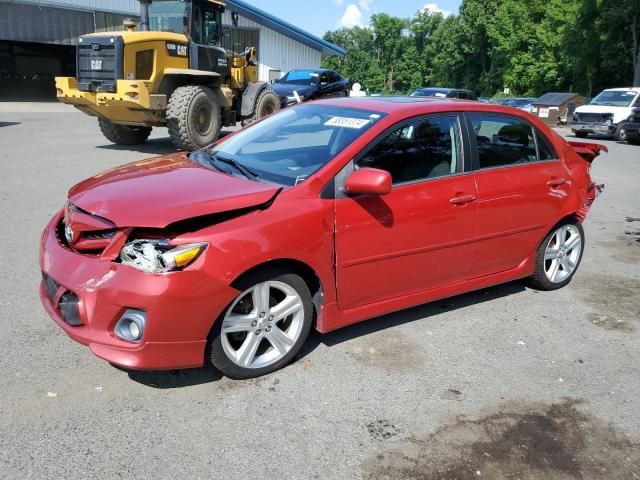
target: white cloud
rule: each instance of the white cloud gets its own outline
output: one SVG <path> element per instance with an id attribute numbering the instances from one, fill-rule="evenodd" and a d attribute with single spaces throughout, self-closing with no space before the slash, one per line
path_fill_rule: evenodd
<path id="1" fill-rule="evenodd" d="M 341 18 L 338 23 L 340 27 L 350 28 L 356 26 L 363 26 L 363 15 L 359 7 L 355 4 L 351 4 L 347 6 L 347 7 L 345 12 Z"/>
<path id="2" fill-rule="evenodd" d="M 343 27 L 348 28 L 356 26 L 365 27 L 369 24 L 370 16 L 373 10 L 372 6 L 373 0 L 359 0 L 358 3 L 350 3 L 346 8 L 344 13 L 338 22 L 338 27 Z M 342 3 L 343 0 L 334 0 Z"/>
<path id="3" fill-rule="evenodd" d="M 442 9 L 435 3 L 428 3 L 423 7 L 423 11 L 427 12 L 431 14 L 438 13 L 440 13 L 445 17 L 452 15 L 452 11 L 448 10 Z"/>
<path id="4" fill-rule="evenodd" d="M 371 10 L 371 5 L 370 7 L 371 0 L 360 0 L 359 3 L 360 10 L 366 12 L 370 12 Z"/>

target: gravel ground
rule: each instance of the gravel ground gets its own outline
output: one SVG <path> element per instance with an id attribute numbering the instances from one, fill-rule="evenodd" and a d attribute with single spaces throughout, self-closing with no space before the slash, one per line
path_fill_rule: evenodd
<path id="1" fill-rule="evenodd" d="M 389 315 L 324 336 L 314 334 L 299 361 L 278 373 L 248 382 L 229 381 L 210 369 L 157 373 L 129 373 L 112 367 L 66 337 L 45 314 L 38 299 L 38 239 L 44 224 L 64 202 L 67 189 L 81 179 L 118 164 L 173 151 L 164 130 L 155 132 L 150 142 L 139 148 L 113 147 L 101 137 L 95 120 L 59 104 L 0 104 L 0 159 L 3 173 L 0 188 L 3 216 L 0 290 L 0 478 L 133 478 L 308 479 L 319 478 L 412 479 L 640 479 L 640 199 L 640 147 L 599 139 L 611 149 L 596 160 L 592 176 L 608 185 L 586 221 L 587 248 L 580 271 L 568 288 L 549 293 L 533 291 L 519 281 Z"/>

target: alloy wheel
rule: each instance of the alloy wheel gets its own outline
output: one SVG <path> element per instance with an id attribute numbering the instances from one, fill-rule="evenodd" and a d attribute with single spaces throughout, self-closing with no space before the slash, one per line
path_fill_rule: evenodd
<path id="1" fill-rule="evenodd" d="M 561 283 L 573 273 L 577 266 L 580 258 L 582 247 L 582 237 L 580 232 L 575 225 L 567 224 L 558 228 L 552 235 L 545 249 L 544 262 L 544 270 L 546 278 L 553 283 Z"/>
<path id="2" fill-rule="evenodd" d="M 221 342 L 223 350 L 228 359 L 238 366 L 254 369 L 261 368 L 274 364 L 283 358 L 297 342 L 303 330 L 304 316 L 304 303 L 296 290 L 286 283 L 278 281 L 264 281 L 241 293 L 227 310 L 221 328 Z"/>

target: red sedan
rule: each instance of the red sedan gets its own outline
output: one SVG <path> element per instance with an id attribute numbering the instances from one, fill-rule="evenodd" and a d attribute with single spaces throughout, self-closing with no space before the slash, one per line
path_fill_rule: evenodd
<path id="1" fill-rule="evenodd" d="M 66 207 L 54 216 L 42 235 L 40 261 L 43 278 L 39 292 L 46 311 L 67 334 L 105 360 L 130 369 L 169 369 L 197 367 L 210 362 L 231 378 L 257 377 L 285 366 L 299 351 L 312 328 L 325 332 L 403 308 L 526 277 L 539 289 L 550 290 L 567 285 L 579 266 L 585 244 L 582 223 L 598 191 L 589 174 L 591 162 L 604 147 L 594 144 L 570 144 L 531 115 L 496 105 L 422 98 L 378 98 L 374 99 L 338 99 L 304 104 L 279 112 L 203 150 L 142 161 L 110 170 L 72 187 Z"/>

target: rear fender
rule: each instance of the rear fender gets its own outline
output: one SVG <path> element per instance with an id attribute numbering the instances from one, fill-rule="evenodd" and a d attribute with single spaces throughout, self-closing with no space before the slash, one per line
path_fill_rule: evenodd
<path id="1" fill-rule="evenodd" d="M 605 188 L 604 184 L 596 184 L 592 179 L 590 174 L 591 166 L 594 160 L 603 151 L 608 153 L 608 148 L 601 144 L 569 141 L 565 156 L 572 175 L 576 183 L 577 190 L 580 197 L 581 203 L 580 208 L 574 213 L 582 223 L 586 217 L 592 205 L 596 198 Z"/>
<path id="2" fill-rule="evenodd" d="M 591 164 L 600 153 L 601 151 L 608 152 L 608 148 L 604 145 L 595 143 L 590 143 L 570 141 L 566 143 L 568 143 L 576 153 L 589 163 Z"/>

